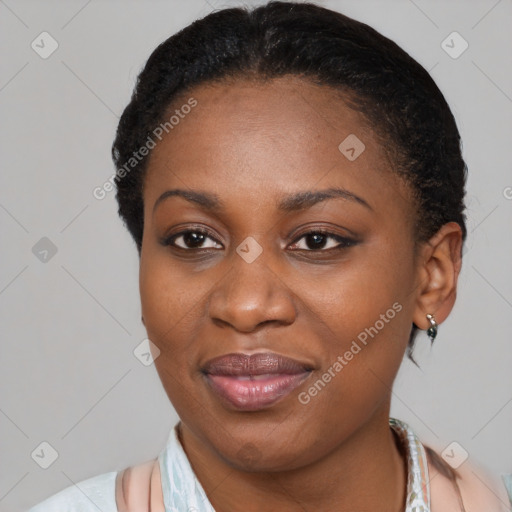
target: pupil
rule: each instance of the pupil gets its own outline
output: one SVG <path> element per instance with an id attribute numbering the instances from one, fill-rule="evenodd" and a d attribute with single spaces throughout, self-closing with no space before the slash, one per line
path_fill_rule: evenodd
<path id="1" fill-rule="evenodd" d="M 326 240 L 324 235 L 320 233 L 314 233 L 316 234 L 311 234 L 307 236 L 307 242 L 308 248 L 312 248 L 315 249 L 323 247 L 325 244 Z M 312 241 L 314 242 L 310 244 L 311 240 Z"/>
<path id="2" fill-rule="evenodd" d="M 205 235 L 201 233 L 195 232 L 190 232 L 185 235 L 184 236 L 184 240 L 186 244 L 187 245 L 192 246 L 194 247 L 199 246 L 203 243 Z"/>

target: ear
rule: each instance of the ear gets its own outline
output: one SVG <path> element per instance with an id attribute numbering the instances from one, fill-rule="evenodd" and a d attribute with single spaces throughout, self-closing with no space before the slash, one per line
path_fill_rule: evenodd
<path id="1" fill-rule="evenodd" d="M 456 300 L 457 282 L 461 267 L 462 229 L 456 222 L 450 222 L 443 225 L 439 230 L 420 250 L 418 266 L 418 283 L 416 303 L 413 319 L 414 324 L 424 331 L 430 327 L 430 323 L 425 314 L 433 314 L 438 324 L 442 323 L 450 313 Z"/>

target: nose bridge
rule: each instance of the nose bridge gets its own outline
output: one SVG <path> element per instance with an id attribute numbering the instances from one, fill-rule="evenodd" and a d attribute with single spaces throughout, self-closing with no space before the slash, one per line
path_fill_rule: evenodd
<path id="1" fill-rule="evenodd" d="M 295 317 L 295 311 L 291 293 L 272 268 L 272 255 L 270 249 L 264 249 L 253 238 L 247 237 L 230 256 L 230 269 L 224 278 L 214 290 L 210 302 L 210 317 L 230 324 L 239 331 L 251 331 L 261 323 L 271 321 L 276 321 L 282 323 L 292 323 Z"/>

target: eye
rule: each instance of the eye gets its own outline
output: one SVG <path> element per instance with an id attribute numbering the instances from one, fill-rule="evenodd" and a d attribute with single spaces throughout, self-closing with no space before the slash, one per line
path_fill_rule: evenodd
<path id="1" fill-rule="evenodd" d="M 290 247 L 293 250 L 316 251 L 340 250 L 355 245 L 358 241 L 345 237 L 321 229 L 317 229 L 303 234 L 298 238 L 295 241 Z M 305 242 L 301 248 L 299 242 L 304 239 Z"/>
<path id="2" fill-rule="evenodd" d="M 177 247 L 177 248 L 190 251 L 196 249 L 217 249 L 222 248 L 222 245 L 215 240 L 207 230 L 195 228 L 193 229 L 185 230 L 167 237 L 161 241 L 162 245 Z"/>
<path id="3" fill-rule="evenodd" d="M 303 234 L 295 240 L 296 241 L 289 247 L 293 250 L 310 251 L 319 251 L 340 250 L 355 245 L 358 241 L 321 229 L 316 229 Z M 160 242 L 165 246 L 171 246 L 183 250 L 188 251 L 208 249 L 223 249 L 222 245 L 206 230 L 202 228 L 194 228 L 175 233 L 165 238 Z M 304 240 L 301 247 L 301 240 Z"/>

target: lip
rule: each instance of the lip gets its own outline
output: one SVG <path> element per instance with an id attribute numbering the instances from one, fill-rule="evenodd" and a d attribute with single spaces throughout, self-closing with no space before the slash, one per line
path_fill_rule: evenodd
<path id="1" fill-rule="evenodd" d="M 268 408 L 289 394 L 303 382 L 310 374 L 313 368 L 310 364 L 302 362 L 271 352 L 263 352 L 249 355 L 241 353 L 231 353 L 209 360 L 202 369 L 210 389 L 219 397 L 238 410 L 253 411 Z"/>

